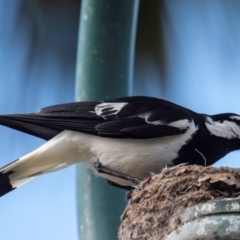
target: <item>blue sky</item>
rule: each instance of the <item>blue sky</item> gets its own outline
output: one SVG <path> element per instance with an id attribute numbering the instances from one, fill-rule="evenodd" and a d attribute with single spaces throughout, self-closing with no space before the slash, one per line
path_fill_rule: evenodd
<path id="1" fill-rule="evenodd" d="M 167 69 L 166 74 L 167 85 L 163 88 L 157 79 L 161 78 L 158 68 L 151 56 L 141 60 L 143 67 L 135 71 L 135 83 L 141 81 L 141 85 L 136 84 L 132 94 L 155 96 L 167 99 L 198 112 L 212 114 L 223 112 L 231 112 L 240 113 L 239 97 L 240 77 L 240 30 L 239 26 L 240 18 L 238 1 L 209 1 L 205 0 L 191 1 L 182 1 L 167 0 L 166 5 L 166 11 L 168 18 L 164 22 L 164 33 Z M 31 67 L 27 71 L 26 63 L 28 59 L 30 42 L 27 28 L 15 30 L 19 5 L 16 1 L 0 0 L 0 113 L 34 112 L 45 106 L 74 100 L 74 65 L 62 67 L 60 60 L 47 53 L 43 57 L 39 57 L 33 61 Z M 51 239 L 64 240 L 68 239 L 77 240 L 75 181 L 75 166 L 66 169 L 39 177 L 22 186 L 18 189 L 0 199 L 0 239 L 9 240 L 33 240 Z M 18 158 L 40 146 L 44 141 L 36 138 L 4 127 L 0 127 L 0 167 Z M 240 167 L 240 152 L 233 152 L 218 162 L 216 166 L 224 165 L 225 166 Z M 54 43 L 49 47 L 54 49 Z"/>

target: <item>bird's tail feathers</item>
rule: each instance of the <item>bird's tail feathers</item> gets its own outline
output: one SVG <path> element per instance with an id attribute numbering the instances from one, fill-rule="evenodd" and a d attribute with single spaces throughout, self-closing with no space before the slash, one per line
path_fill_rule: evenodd
<path id="1" fill-rule="evenodd" d="M 5 173 L 0 172 L 0 197 L 15 189 L 11 184 L 10 181 L 9 175 Z"/>
<path id="2" fill-rule="evenodd" d="M 22 178 L 18 179 L 15 175 L 15 173 L 14 169 L 19 162 L 20 162 L 19 158 L 18 160 L 11 162 L 13 163 L 8 164 L 0 169 L 0 197 L 10 192 L 28 181 L 34 177 Z"/>

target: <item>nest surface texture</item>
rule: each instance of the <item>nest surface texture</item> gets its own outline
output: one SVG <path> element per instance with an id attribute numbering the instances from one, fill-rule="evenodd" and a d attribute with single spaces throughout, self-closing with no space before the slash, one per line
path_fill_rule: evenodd
<path id="1" fill-rule="evenodd" d="M 206 167 L 195 165 L 190 166 L 181 166 L 174 168 L 165 169 L 162 173 L 149 178 L 144 181 L 132 192 L 130 201 L 121 217 L 122 222 L 119 229 L 118 240 L 160 240 L 164 239 L 171 232 L 177 229 L 181 224 L 179 216 L 185 209 L 194 205 L 219 199 L 228 198 L 240 199 L 240 169 L 224 167 L 217 168 L 213 167 Z"/>

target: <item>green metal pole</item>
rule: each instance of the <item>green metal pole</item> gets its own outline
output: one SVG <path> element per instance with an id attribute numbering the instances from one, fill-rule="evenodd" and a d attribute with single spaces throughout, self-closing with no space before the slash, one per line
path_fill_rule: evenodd
<path id="1" fill-rule="evenodd" d="M 114 98 L 124 96 L 131 94 L 132 79 L 133 71 L 133 63 L 135 40 L 138 5 L 138 0 L 83 0 L 81 8 L 80 25 L 77 62 L 76 87 L 77 101 L 90 100 L 101 100 Z M 125 191 L 108 186 L 106 182 L 95 176 L 91 173 L 85 165 L 79 164 L 76 169 L 77 173 L 77 202 L 79 239 L 84 240 L 112 240 L 117 239 L 117 230 L 120 223 L 120 217 L 125 205 Z"/>

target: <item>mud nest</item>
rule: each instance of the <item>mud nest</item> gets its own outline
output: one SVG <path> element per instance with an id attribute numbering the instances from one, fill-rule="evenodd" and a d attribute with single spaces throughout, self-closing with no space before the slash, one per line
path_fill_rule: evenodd
<path id="1" fill-rule="evenodd" d="M 212 201 L 218 199 L 229 198 L 240 199 L 240 169 L 229 168 L 225 167 L 218 168 L 193 165 L 191 166 L 182 166 L 172 169 L 166 169 L 160 174 L 147 179 L 139 185 L 137 189 L 132 192 L 130 201 L 121 217 L 122 222 L 119 231 L 119 240 L 163 240 L 171 232 L 178 228 L 181 224 L 178 216 L 187 208 L 200 203 Z"/>

